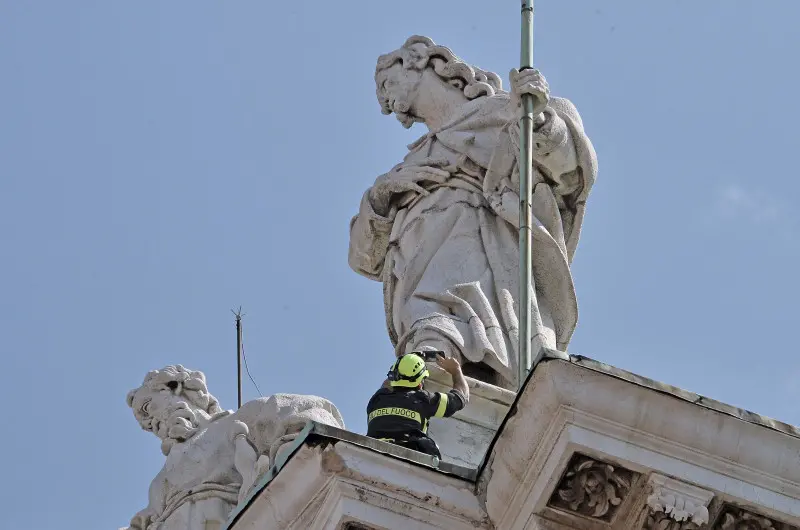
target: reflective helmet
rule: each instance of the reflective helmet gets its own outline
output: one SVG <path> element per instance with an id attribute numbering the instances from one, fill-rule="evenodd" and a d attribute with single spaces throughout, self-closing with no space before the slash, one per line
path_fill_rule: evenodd
<path id="1" fill-rule="evenodd" d="M 400 387 L 415 388 L 419 386 L 425 378 L 429 376 L 423 357 L 414 352 L 399 357 L 392 367 L 389 378 L 391 387 Z"/>

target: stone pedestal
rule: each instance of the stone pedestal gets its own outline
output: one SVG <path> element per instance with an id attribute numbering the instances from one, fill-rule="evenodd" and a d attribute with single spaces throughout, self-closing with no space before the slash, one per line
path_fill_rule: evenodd
<path id="1" fill-rule="evenodd" d="M 467 378 L 470 391 L 470 399 L 467 406 L 450 418 L 435 418 L 431 420 L 428 433 L 439 445 L 443 461 L 472 468 L 477 467 L 481 462 L 486 451 L 515 397 L 515 393 L 471 378 Z M 429 366 L 430 376 L 425 385 L 426 389 L 436 392 L 446 392 L 452 388 L 452 377 L 437 366 Z"/>
<path id="2" fill-rule="evenodd" d="M 436 466 L 428 455 L 329 426 L 310 424 L 232 514 L 225 530 L 386 530 L 800 530 L 800 429 L 576 355 L 563 360 L 549 358 L 537 365 L 500 430 L 483 465 L 464 467 L 447 461 L 477 462 L 512 396 L 498 388 L 470 380 L 472 396 L 468 407 L 456 417 L 435 422 L 431 430 L 446 457 Z M 436 391 L 450 388 L 449 377 L 436 370 L 428 387 Z"/>

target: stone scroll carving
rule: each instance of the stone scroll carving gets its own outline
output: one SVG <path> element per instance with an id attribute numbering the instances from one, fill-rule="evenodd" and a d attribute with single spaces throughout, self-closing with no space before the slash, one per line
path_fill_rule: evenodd
<path id="1" fill-rule="evenodd" d="M 177 364 L 147 373 L 142 385 L 128 393 L 127 401 L 141 427 L 157 436 L 166 459 L 164 466 L 150 485 L 148 506 L 132 518 L 129 530 L 202 530 L 222 527 L 234 506 L 245 497 L 259 476 L 273 464 L 276 456 L 303 428 L 309 420 L 344 428 L 344 422 L 339 412 L 332 403 L 320 397 L 288 394 L 279 394 L 247 402 L 236 412 L 223 410 L 214 396 L 209 393 L 204 374 Z"/>
<path id="2" fill-rule="evenodd" d="M 610 521 L 614 516 L 617 509 L 630 492 L 632 483 L 636 475 L 629 470 L 611 465 L 577 453 L 572 457 L 562 478 L 549 502 L 551 507 L 605 521 Z"/>
<path id="3" fill-rule="evenodd" d="M 719 518 L 714 526 L 714 530 L 800 530 L 798 527 L 777 521 L 772 519 L 738 507 L 737 506 L 725 506 Z"/>
<path id="4" fill-rule="evenodd" d="M 697 530 L 707 527 L 709 520 L 708 504 L 713 498 L 713 493 L 691 485 L 658 474 L 654 474 L 649 477 L 648 485 L 651 492 L 647 499 L 648 512 L 642 530 Z"/>
<path id="5" fill-rule="evenodd" d="M 375 76 L 377 97 L 384 114 L 394 114 L 405 128 L 421 122 L 428 132 L 411 145 L 403 161 L 377 179 L 362 197 L 358 213 L 351 221 L 349 263 L 354 271 L 383 283 L 387 328 L 397 355 L 414 350 L 441 350 L 461 360 L 467 375 L 507 388 L 517 389 L 518 314 L 515 304 L 518 297 L 519 255 L 518 239 L 519 209 L 519 95 L 533 93 L 543 104 L 534 124 L 533 263 L 533 352 L 542 347 L 565 350 L 577 323 L 577 305 L 570 267 L 580 234 L 587 199 L 597 172 L 596 156 L 577 111 L 569 100 L 550 97 L 547 82 L 536 69 L 511 73 L 511 93 L 503 91 L 500 76 L 462 61 L 451 50 L 425 37 L 413 36 L 400 48 L 378 59 Z"/>

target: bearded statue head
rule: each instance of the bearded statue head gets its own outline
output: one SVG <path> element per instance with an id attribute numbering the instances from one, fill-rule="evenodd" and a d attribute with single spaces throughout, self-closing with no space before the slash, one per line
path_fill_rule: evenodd
<path id="1" fill-rule="evenodd" d="M 189 370 L 180 365 L 170 365 L 160 370 L 153 370 L 147 374 L 141 386 L 129 392 L 127 396 L 127 404 L 133 411 L 135 417 L 143 429 L 152 433 L 162 440 L 161 448 L 164 455 L 168 455 L 173 445 L 186 441 L 194 435 L 203 424 L 207 424 L 214 416 L 222 411 L 217 399 L 208 392 L 205 376 L 202 372 Z"/>

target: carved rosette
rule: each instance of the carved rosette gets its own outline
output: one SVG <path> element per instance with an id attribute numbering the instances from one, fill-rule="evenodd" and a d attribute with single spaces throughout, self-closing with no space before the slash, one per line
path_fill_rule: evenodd
<path id="1" fill-rule="evenodd" d="M 707 506 L 713 497 L 713 493 L 689 484 L 657 474 L 652 474 L 648 482 L 651 493 L 647 498 L 648 512 L 642 530 L 698 530 L 705 527 L 709 521 L 709 514 Z"/>
<path id="2" fill-rule="evenodd" d="M 800 530 L 798 527 L 782 523 L 752 512 L 733 506 L 728 506 L 724 510 L 713 530 Z"/>
<path id="3" fill-rule="evenodd" d="M 631 490 L 631 485 L 634 478 L 634 473 L 626 469 L 617 467 L 611 465 L 580 454 L 575 454 L 568 465 L 567 469 L 549 502 L 551 507 L 606 521 L 611 521 L 617 509 Z"/>

